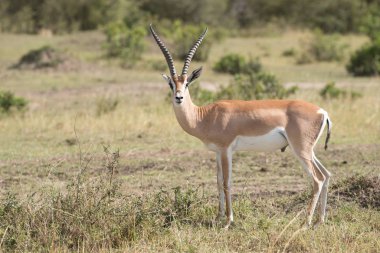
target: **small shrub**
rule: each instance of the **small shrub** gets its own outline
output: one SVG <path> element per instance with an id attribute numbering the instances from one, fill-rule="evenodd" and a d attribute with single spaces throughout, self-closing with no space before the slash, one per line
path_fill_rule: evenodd
<path id="1" fill-rule="evenodd" d="M 243 68 L 243 73 L 249 74 L 252 73 L 260 73 L 258 72 L 262 71 L 262 65 L 259 59 L 260 58 L 253 58 L 251 56 L 247 63 L 244 69 Z"/>
<path id="2" fill-rule="evenodd" d="M 141 26 L 137 26 L 129 27 L 123 23 L 111 23 L 105 28 L 104 32 L 107 38 L 105 46 L 107 53 L 107 57 L 119 57 L 122 61 L 122 65 L 127 68 L 133 67 L 141 57 L 144 50 L 144 38 L 146 34 L 146 30 Z"/>
<path id="3" fill-rule="evenodd" d="M 117 108 L 118 103 L 119 105 L 119 100 L 118 98 L 104 97 L 100 97 L 96 102 L 96 115 L 99 116 L 106 114 L 113 111 Z"/>
<path id="4" fill-rule="evenodd" d="M 243 73 L 242 72 L 246 65 L 246 61 L 244 57 L 238 54 L 230 54 L 223 56 L 214 66 L 214 70 L 218 72 L 233 74 Z"/>
<path id="5" fill-rule="evenodd" d="M 215 99 L 215 94 L 212 92 L 208 90 L 201 88 L 199 82 L 196 82 L 190 86 L 190 91 L 191 97 L 196 104 L 201 104 L 199 105 L 210 103 L 214 101 Z"/>
<path id="6" fill-rule="evenodd" d="M 354 99 L 358 98 L 362 96 L 362 94 L 358 92 L 352 91 L 349 92 L 343 89 L 336 87 L 334 82 L 331 82 L 327 84 L 326 85 L 320 92 L 320 95 L 325 99 L 329 99 L 344 98 L 349 97 L 353 99 Z"/>
<path id="7" fill-rule="evenodd" d="M 261 71 L 262 70 L 262 66 L 259 59 L 257 58 L 250 58 L 247 62 L 246 59 L 241 55 L 232 53 L 224 56 L 214 65 L 214 70 L 218 72 L 233 74 L 237 74 L 244 73 L 246 74 L 251 73 L 257 73 Z"/>
<path id="8" fill-rule="evenodd" d="M 13 108 L 19 111 L 23 109 L 27 106 L 27 102 L 24 98 L 20 97 L 16 97 L 12 92 L 8 91 L 0 91 L 0 112 L 6 113 L 10 113 L 11 112 Z"/>
<path id="9" fill-rule="evenodd" d="M 199 36 L 203 33 L 206 26 L 202 24 L 198 25 L 188 24 L 184 24 L 179 21 L 175 21 L 171 27 L 167 29 L 164 33 L 171 41 L 174 46 L 174 50 L 172 51 L 173 57 L 183 60 L 187 55 L 189 51 L 197 39 L 197 36 Z M 211 49 L 212 43 L 217 37 L 217 34 L 212 32 L 213 31 L 208 31 L 207 35 L 203 41 L 201 45 L 197 50 L 192 60 L 199 61 L 206 61 L 208 58 Z M 217 39 L 220 40 L 221 38 Z"/>
<path id="10" fill-rule="evenodd" d="M 216 96 L 219 99 L 239 99 L 246 100 L 259 99 L 284 98 L 296 92 L 298 88 L 294 86 L 288 89 L 279 83 L 277 79 L 274 75 L 262 72 L 256 74 L 252 73 L 247 75 L 236 75 L 233 82 L 229 85 L 221 89 Z"/>
<path id="11" fill-rule="evenodd" d="M 29 51 L 29 52 L 22 56 L 18 63 L 12 67 L 17 68 L 26 68 L 33 69 L 50 68 L 54 68 L 56 67 L 64 61 L 64 58 L 61 53 L 60 53 L 55 49 L 50 46 L 43 46 L 41 48 Z"/>
<path id="12" fill-rule="evenodd" d="M 348 45 L 338 43 L 339 37 L 336 35 L 325 35 L 320 31 L 316 31 L 313 36 L 306 44 L 304 51 L 302 52 L 297 60 L 297 63 L 300 64 L 308 63 L 312 61 L 324 61 L 329 62 L 334 61 L 338 61 L 342 60 L 344 56 L 344 52 Z"/>
<path id="13" fill-rule="evenodd" d="M 353 53 L 350 58 L 349 62 L 346 67 L 347 71 L 355 76 L 374 76 L 380 74 L 380 41 L 379 41 L 368 44 L 365 45 Z"/>
<path id="14" fill-rule="evenodd" d="M 292 57 L 296 55 L 296 50 L 293 48 L 289 48 L 291 49 L 287 49 L 282 52 L 282 56 L 287 57 Z"/>

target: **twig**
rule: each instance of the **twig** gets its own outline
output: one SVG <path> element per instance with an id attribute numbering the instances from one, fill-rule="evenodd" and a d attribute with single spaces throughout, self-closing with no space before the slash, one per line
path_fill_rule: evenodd
<path id="1" fill-rule="evenodd" d="M 0 250 L 1 248 L 1 247 L 7 232 L 9 228 L 9 226 L 7 226 L 5 230 L 1 240 L 0 243 Z"/>
<path id="2" fill-rule="evenodd" d="M 277 244 L 278 240 L 279 241 L 283 234 L 289 227 L 301 214 L 302 212 L 303 214 L 304 210 L 301 210 L 301 211 L 297 213 L 297 214 L 284 228 L 276 239 L 273 245 L 273 246 Z"/>
<path id="3" fill-rule="evenodd" d="M 295 237 L 297 235 L 301 232 L 307 230 L 307 228 L 305 227 L 303 227 L 294 232 L 290 238 L 287 242 L 282 252 L 283 253 L 285 253 L 286 250 L 290 244 L 290 243 Z"/>

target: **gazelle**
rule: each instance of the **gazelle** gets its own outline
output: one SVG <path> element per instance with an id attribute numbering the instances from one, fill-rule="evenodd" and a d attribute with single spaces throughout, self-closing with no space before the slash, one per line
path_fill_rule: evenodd
<path id="1" fill-rule="evenodd" d="M 318 223 L 324 222 L 330 173 L 319 161 L 315 155 L 313 150 L 327 123 L 328 129 L 325 145 L 325 150 L 330 136 L 331 124 L 327 112 L 317 106 L 304 101 L 292 100 L 263 100 L 255 101 L 223 100 L 204 106 L 197 106 L 193 104 L 188 89 L 192 82 L 198 78 L 202 71 L 202 67 L 195 70 L 189 75 L 187 74 L 190 63 L 197 49 L 207 33 L 207 28 L 192 47 L 186 57 L 181 75 L 177 75 L 172 57 L 168 50 L 150 25 L 151 32 L 166 59 L 170 72 L 170 76 L 162 75 L 173 91 L 172 102 L 177 120 L 185 132 L 200 139 L 208 148 L 216 153 L 217 169 L 217 180 L 219 195 L 219 204 L 218 219 L 225 215 L 225 205 L 227 218 L 226 229 L 233 221 L 233 214 L 231 200 L 232 155 L 234 151 L 244 150 L 267 151 L 283 150 L 289 145 L 295 155 L 313 180 L 313 194 L 312 199 L 307 209 L 307 225 L 311 225 L 313 216 L 318 200 L 320 201 Z"/>

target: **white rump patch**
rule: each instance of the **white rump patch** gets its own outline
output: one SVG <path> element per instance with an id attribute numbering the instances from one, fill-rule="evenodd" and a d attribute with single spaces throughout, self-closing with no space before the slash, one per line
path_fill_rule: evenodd
<path id="1" fill-rule="evenodd" d="M 327 113 L 324 109 L 320 108 L 317 112 L 317 113 L 326 115 Z"/>
<path id="2" fill-rule="evenodd" d="M 247 150 L 252 150 L 262 152 L 271 152 L 282 148 L 288 145 L 284 128 L 278 127 L 263 135 L 259 136 L 238 136 L 232 144 L 232 151 Z"/>

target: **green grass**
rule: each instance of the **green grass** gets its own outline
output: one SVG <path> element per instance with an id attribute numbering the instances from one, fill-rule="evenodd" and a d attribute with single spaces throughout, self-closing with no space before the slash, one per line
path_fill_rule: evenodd
<path id="1" fill-rule="evenodd" d="M 263 154 L 244 152 L 234 154 L 233 189 L 236 223 L 229 231 L 224 231 L 221 224 L 214 224 L 217 208 L 215 158 L 213 153 L 206 150 L 201 142 L 185 134 L 176 121 L 172 108 L 165 100 L 168 89 L 158 71 L 151 69 L 150 60 L 165 60 L 151 39 L 147 39 L 148 50 L 134 70 L 121 69 L 117 62 L 104 59 L 101 45 L 105 39 L 99 31 L 47 38 L 28 35 L 0 34 L 0 73 L 2 90 L 9 90 L 29 101 L 28 110 L 8 116 L 0 114 L 0 199 L 4 200 L 8 192 L 14 192 L 21 212 L 4 218 L 0 207 L 0 239 L 3 250 L 36 251 L 73 251 L 79 249 L 84 251 L 195 252 L 282 252 L 287 244 L 286 252 L 376 252 L 379 248 L 379 212 L 372 208 L 364 208 L 354 202 L 332 198 L 327 224 L 315 229 L 296 233 L 304 219 L 304 214 L 295 220 L 274 244 L 283 229 L 306 205 L 308 197 L 296 201 L 299 196 L 308 196 L 309 184 L 307 176 L 289 149 L 284 153 Z M 332 136 L 328 151 L 322 150 L 322 145 L 318 145 L 316 155 L 333 174 L 332 185 L 354 175 L 364 175 L 369 178 L 377 176 L 380 168 L 380 99 L 379 78 L 353 78 L 345 72 L 344 63 L 322 63 L 296 66 L 294 58 L 281 56 L 283 51 L 290 48 L 299 49 L 301 40 L 309 33 L 289 31 L 274 37 L 242 38 L 229 38 L 213 47 L 209 61 L 202 63 L 193 62 L 191 69 L 204 64 L 204 73 L 201 79 L 201 86 L 215 88 L 228 83 L 233 77 L 212 72 L 212 66 L 223 54 L 232 52 L 260 57 L 265 70 L 274 73 L 283 84 L 299 84 L 300 90 L 290 98 L 306 100 L 317 104 L 329 112 L 333 125 Z M 101 220 L 92 227 L 86 222 L 68 218 L 75 210 L 65 209 L 69 214 L 60 216 L 60 223 L 42 223 L 44 217 L 51 217 L 52 198 L 60 191 L 63 197 L 70 192 L 66 186 L 73 181 L 86 163 L 86 183 L 91 186 L 101 176 L 107 162 L 103 154 L 103 146 L 109 146 L 120 151 L 119 165 L 115 176 L 119 191 L 113 198 L 111 214 L 105 202 Z M 77 70 L 44 70 L 38 71 L 9 69 L 24 53 L 48 44 L 63 51 L 80 62 Z M 158 205 L 155 195 L 163 191 L 169 194 L 164 203 L 169 207 L 175 205 L 174 190 L 179 185 L 184 193 L 197 189 L 197 195 L 193 197 L 195 205 L 191 212 L 176 218 L 169 226 L 161 226 L 167 209 Z M 323 101 L 318 92 L 327 82 L 335 82 L 338 87 L 361 92 L 363 97 L 353 100 L 346 98 Z M 130 217 L 145 210 L 161 211 L 155 216 L 144 216 L 146 224 L 139 228 L 132 239 L 123 233 L 123 226 L 133 228 Z M 98 115 L 99 100 L 105 97 L 118 99 L 117 106 L 108 112 Z M 352 51 L 365 42 L 365 38 L 356 36 L 344 36 Z M 89 215 L 86 208 L 93 205 L 90 195 L 83 194 L 81 215 Z M 77 229 L 75 233 L 66 233 L 54 226 L 67 222 Z M 105 236 L 99 228 L 108 222 L 112 236 Z M 27 224 L 34 224 L 35 237 L 30 237 Z M 12 249 L 11 234 L 19 245 Z M 67 238 L 79 239 L 72 246 Z M 142 206 L 128 205 L 139 200 Z M 127 219 L 121 220 L 120 213 L 126 214 Z M 109 184 L 101 184 L 103 191 Z M 83 224 L 83 231 L 76 224 Z M 48 241 L 41 241 L 45 234 Z M 177 61 L 177 68 L 183 64 Z M 35 193 L 33 198 L 26 197 Z M 20 226 L 18 231 L 13 225 Z M 82 236 L 74 237 L 79 232 Z"/>

